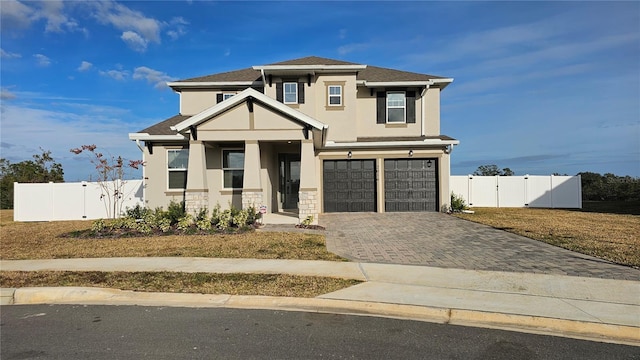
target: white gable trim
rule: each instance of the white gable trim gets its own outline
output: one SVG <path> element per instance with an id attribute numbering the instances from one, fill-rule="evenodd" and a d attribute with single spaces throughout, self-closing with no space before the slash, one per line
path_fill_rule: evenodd
<path id="1" fill-rule="evenodd" d="M 180 132 L 188 129 L 192 126 L 196 126 L 205 121 L 245 101 L 249 98 L 253 98 L 258 101 L 289 116 L 294 118 L 318 130 L 328 129 L 327 125 L 315 119 L 273 99 L 251 88 L 248 88 L 228 99 L 221 102 L 175 125 L 170 129 Z"/>

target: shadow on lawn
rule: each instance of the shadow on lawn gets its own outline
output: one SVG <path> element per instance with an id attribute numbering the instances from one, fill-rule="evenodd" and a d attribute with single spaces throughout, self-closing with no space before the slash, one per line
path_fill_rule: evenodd
<path id="1" fill-rule="evenodd" d="M 636 215 L 640 215 L 640 201 L 583 201 L 582 209 L 574 209 L 572 210 L 584 212 L 605 213 L 617 214 Z"/>

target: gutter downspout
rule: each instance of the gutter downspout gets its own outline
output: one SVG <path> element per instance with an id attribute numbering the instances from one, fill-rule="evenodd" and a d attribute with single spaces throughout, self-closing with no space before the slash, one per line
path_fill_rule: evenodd
<path id="1" fill-rule="evenodd" d="M 263 82 L 263 86 L 265 86 L 266 88 L 267 82 L 266 84 L 266 79 L 264 69 L 260 69 L 262 81 Z"/>
<path id="2" fill-rule="evenodd" d="M 140 150 L 140 151 L 144 153 L 144 149 L 140 144 L 140 139 L 136 139 L 135 142 L 137 146 Z"/>

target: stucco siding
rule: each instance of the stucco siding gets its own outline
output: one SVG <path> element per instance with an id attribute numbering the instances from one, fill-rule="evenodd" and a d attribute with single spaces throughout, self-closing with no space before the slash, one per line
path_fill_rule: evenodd
<path id="1" fill-rule="evenodd" d="M 144 189 L 145 205 L 149 208 L 154 209 L 158 207 L 162 207 L 166 209 L 171 201 L 180 202 L 184 200 L 184 190 L 168 190 L 167 149 L 179 149 L 188 148 L 188 145 L 162 145 L 154 144 L 152 154 L 150 154 L 148 148 L 145 148 L 143 157 L 145 162 L 144 171 Z"/>

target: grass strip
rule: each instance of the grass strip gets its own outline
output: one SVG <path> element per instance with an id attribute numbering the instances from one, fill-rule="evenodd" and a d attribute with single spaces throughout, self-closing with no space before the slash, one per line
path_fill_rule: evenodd
<path id="1" fill-rule="evenodd" d="M 347 261 L 326 250 L 324 235 L 295 232 L 265 232 L 253 231 L 237 234 L 181 235 L 113 238 L 83 238 L 63 237 L 64 234 L 88 229 L 91 225 L 90 221 L 27 222 L 11 222 L 12 210 L 2 210 L 0 225 L 0 259 L 7 260 L 115 257 L 191 257 L 281 259 Z"/>
<path id="2" fill-rule="evenodd" d="M 311 298 L 355 285 L 361 282 L 357 280 L 310 276 L 298 276 L 279 274 L 243 274 L 239 273 L 227 274 L 205 273 L 151 272 L 110 272 L 40 271 L 35 272 L 15 271 L 0 271 L 0 287 L 10 288 L 31 287 L 55 287 L 68 286 L 113 288 L 125 290 L 152 292 L 191 293 L 212 294 L 278 296 Z"/>

